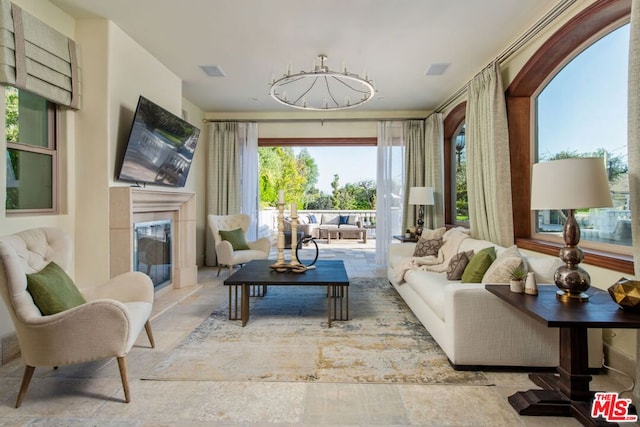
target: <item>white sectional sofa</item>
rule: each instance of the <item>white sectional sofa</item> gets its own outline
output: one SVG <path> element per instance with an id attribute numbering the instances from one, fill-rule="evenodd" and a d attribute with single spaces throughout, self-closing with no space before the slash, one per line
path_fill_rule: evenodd
<path id="1" fill-rule="evenodd" d="M 407 269 L 408 261 L 413 258 L 416 243 L 395 243 L 389 246 L 388 259 L 388 278 L 410 308 L 446 354 L 453 367 L 457 369 L 474 369 L 478 367 L 554 367 L 559 365 L 559 332 L 557 328 L 550 328 L 518 311 L 484 289 L 484 283 L 463 283 L 459 280 L 447 280 L 447 272 L 427 271 L 423 268 Z M 538 257 L 523 257 L 527 268 L 535 273 L 538 284 L 553 283 L 553 273 L 561 261 L 557 258 L 544 256 Z M 494 246 L 498 256 L 507 249 L 488 241 L 479 240 L 457 234 L 463 232 L 454 228 L 444 235 L 444 241 L 451 239 L 457 247 L 453 249 L 456 253 L 474 250 L 475 254 L 481 249 Z M 601 369 L 603 358 L 602 333 L 600 329 L 589 330 L 589 367 Z M 441 265 L 425 267 L 442 270 Z M 442 253 L 445 248 L 444 244 L 438 255 L 442 259 Z"/>

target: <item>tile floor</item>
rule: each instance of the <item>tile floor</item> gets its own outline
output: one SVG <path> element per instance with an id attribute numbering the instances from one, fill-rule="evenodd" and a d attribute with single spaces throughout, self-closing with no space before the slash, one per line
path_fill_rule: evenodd
<path id="1" fill-rule="evenodd" d="M 191 381 L 145 381 L 139 379 L 146 368 L 160 360 L 161 352 L 173 347 L 204 319 L 228 295 L 222 285 L 226 272 L 216 279 L 216 269 L 202 268 L 199 274 L 200 284 L 191 288 L 162 290 L 157 295 L 152 323 L 156 342 L 156 350 L 150 349 L 144 332 L 128 357 L 132 401 L 128 405 L 122 402 L 123 395 L 116 362 L 111 360 L 60 368 L 55 371 L 43 368 L 37 370 L 23 404 L 18 410 L 13 407 L 24 367 L 19 359 L 0 367 L 0 426 L 246 426 L 269 425 L 292 426 L 408 426 L 579 426 L 575 419 L 559 417 L 519 417 L 505 399 L 516 391 L 534 387 L 525 373 L 485 373 L 495 386 L 406 385 L 400 384 L 364 384 Z M 337 241 L 330 245 L 320 244 L 322 259 L 345 259 L 349 276 L 373 276 L 376 272 L 374 258 L 374 240 L 365 245 Z M 606 391 L 619 391 L 628 386 L 628 380 L 615 374 L 596 376 L 592 384 Z"/>

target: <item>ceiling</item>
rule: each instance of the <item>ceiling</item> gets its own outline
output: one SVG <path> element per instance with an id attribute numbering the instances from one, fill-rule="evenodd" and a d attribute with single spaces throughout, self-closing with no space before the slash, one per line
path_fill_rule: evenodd
<path id="1" fill-rule="evenodd" d="M 374 81 L 377 91 L 372 101 L 357 108 L 363 111 L 425 111 L 434 109 L 465 84 L 560 1 L 556 0 L 461 0 L 453 1 L 431 0 L 326 0 L 320 1 L 284 0 L 50 0 L 76 18 L 101 17 L 109 19 L 183 80 L 183 96 L 207 112 L 285 112 L 293 110 L 278 103 L 269 96 L 269 81 L 281 77 L 290 63 L 293 71 L 310 70 L 317 55 L 327 54 L 329 69 L 338 70 L 345 64 L 351 71 L 362 75 L 366 71 Z M 200 67 L 217 65 L 224 71 L 225 77 L 208 77 Z M 425 75 L 431 64 L 450 64 L 443 75 Z"/>

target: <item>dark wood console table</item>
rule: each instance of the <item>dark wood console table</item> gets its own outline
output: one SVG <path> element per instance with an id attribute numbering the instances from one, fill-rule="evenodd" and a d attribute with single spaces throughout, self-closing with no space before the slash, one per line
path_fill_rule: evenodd
<path id="1" fill-rule="evenodd" d="M 528 378 L 543 389 L 518 392 L 509 397 L 509 402 L 520 415 L 559 416 L 573 416 L 585 426 L 617 425 L 591 418 L 591 401 L 594 395 L 588 386 L 592 376 L 589 374 L 587 332 L 587 328 L 640 328 L 640 315 L 621 310 L 612 300 L 607 292 L 592 287 L 587 293 L 591 296 L 587 302 L 562 302 L 556 299 L 557 286 L 553 285 L 539 285 L 539 296 L 533 296 L 511 292 L 508 285 L 484 285 L 487 290 L 520 311 L 550 327 L 560 328 L 559 359 L 558 374 L 531 373 Z"/>

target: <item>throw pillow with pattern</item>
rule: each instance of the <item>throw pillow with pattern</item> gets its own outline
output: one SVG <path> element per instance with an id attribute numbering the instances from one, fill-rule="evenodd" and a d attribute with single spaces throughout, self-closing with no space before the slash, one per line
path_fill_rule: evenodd
<path id="1" fill-rule="evenodd" d="M 474 250 L 463 252 L 458 253 L 452 257 L 448 265 L 446 272 L 448 280 L 461 280 L 464 271 L 474 254 Z"/>
<path id="2" fill-rule="evenodd" d="M 442 245 L 442 239 L 428 239 L 420 238 L 416 244 L 413 256 L 415 257 L 436 256 L 439 250 Z"/>

